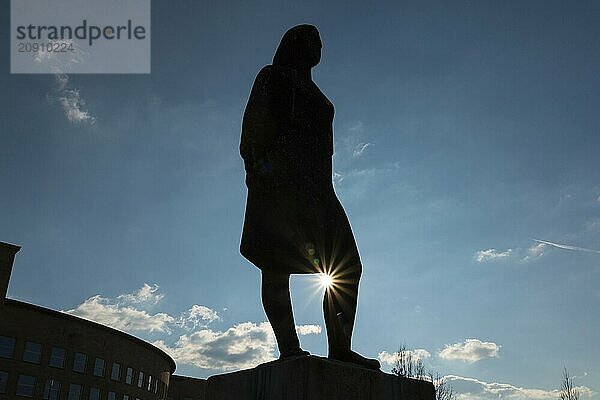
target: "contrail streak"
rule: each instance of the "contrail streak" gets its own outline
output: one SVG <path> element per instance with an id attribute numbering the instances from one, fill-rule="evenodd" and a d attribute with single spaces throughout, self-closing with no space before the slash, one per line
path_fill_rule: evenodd
<path id="1" fill-rule="evenodd" d="M 600 251 L 598 250 L 591 249 L 568 245 L 550 242 L 548 241 L 533 239 L 536 242 L 555 247 L 561 249 L 576 251 L 580 251 L 598 254 L 600 254 Z"/>

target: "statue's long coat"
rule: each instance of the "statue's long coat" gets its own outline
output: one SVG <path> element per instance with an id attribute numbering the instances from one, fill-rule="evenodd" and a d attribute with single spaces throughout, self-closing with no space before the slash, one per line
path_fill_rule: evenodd
<path id="1" fill-rule="evenodd" d="M 243 119 L 240 153 L 244 161 L 248 192 L 243 230 L 240 249 L 242 255 L 259 268 L 289 273 L 329 272 L 333 269 L 343 271 L 346 264 L 360 264 L 357 249 L 348 219 L 333 189 L 332 178 L 333 135 L 332 124 L 334 113 L 333 105 L 312 80 L 301 79 L 291 63 L 280 65 L 274 64 L 263 68 L 256 77 Z"/>

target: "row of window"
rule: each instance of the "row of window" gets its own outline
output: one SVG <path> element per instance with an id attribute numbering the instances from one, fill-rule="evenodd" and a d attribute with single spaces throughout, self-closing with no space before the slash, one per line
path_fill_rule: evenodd
<path id="1" fill-rule="evenodd" d="M 15 392 L 16 395 L 28 398 L 33 398 L 35 393 L 37 382 L 36 377 L 27 375 L 19 375 Z M 64 399 L 64 393 L 61 392 L 62 385 L 60 381 L 53 379 L 47 379 L 45 383 L 42 399 L 47 400 L 60 400 Z M 105 394 L 101 389 L 90 386 L 87 399 L 92 400 L 134 400 L 134 398 L 126 394 L 120 396 L 114 391 L 109 391 Z M 81 384 L 69 383 L 66 400 L 83 400 L 84 388 Z M 7 394 L 8 379 L 9 373 L 0 370 L 0 394 Z M 139 398 L 135 398 L 135 400 L 140 400 Z"/>
<path id="2" fill-rule="evenodd" d="M 134 369 L 127 366 L 124 376 L 124 383 L 131 385 L 137 384 L 137 387 L 145 389 L 156 394 L 159 389 L 159 381 L 162 389 L 163 384 L 158 378 L 148 375 L 146 380 L 143 370 L 138 371 L 137 380 L 134 375 Z M 40 364 L 42 356 L 42 344 L 32 341 L 26 341 L 22 357 L 22 361 L 35 364 Z M 51 349 L 48 366 L 55 368 L 64 369 L 66 366 L 66 349 L 53 346 Z M 0 336 L 0 357 L 12 359 L 14 357 L 16 342 L 15 338 L 4 336 Z M 87 354 L 80 352 L 74 352 L 73 358 L 72 369 L 75 372 L 85 374 L 87 369 Z M 104 359 L 96 357 L 93 364 L 92 375 L 98 377 L 105 377 L 106 363 Z M 113 362 L 111 368 L 110 379 L 119 383 L 122 378 L 122 369 L 120 363 Z"/>

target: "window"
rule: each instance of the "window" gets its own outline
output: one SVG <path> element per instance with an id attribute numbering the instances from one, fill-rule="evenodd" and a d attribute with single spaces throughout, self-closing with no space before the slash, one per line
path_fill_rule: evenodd
<path id="1" fill-rule="evenodd" d="M 100 389 L 98 388 L 92 387 L 91 389 L 90 387 L 89 400 L 99 400 L 100 398 Z"/>
<path id="2" fill-rule="evenodd" d="M 63 369 L 65 364 L 66 353 L 65 349 L 57 347 L 52 347 L 52 349 L 51 354 L 49 362 L 49 366 Z"/>
<path id="3" fill-rule="evenodd" d="M 38 364 L 40 363 L 42 347 L 40 343 L 26 341 L 23 356 L 23 361 Z"/>
<path id="4" fill-rule="evenodd" d="M 129 395 L 124 394 L 123 397 L 123 399 L 121 400 L 129 400 L 130 399 Z"/>
<path id="5" fill-rule="evenodd" d="M 81 396 L 82 389 L 81 385 L 75 384 L 70 384 L 69 386 L 69 390 L 67 400 L 80 400 Z"/>
<path id="6" fill-rule="evenodd" d="M 147 388 L 147 390 L 150 391 L 152 386 L 152 377 L 150 374 L 148 377 Z"/>
<path id="7" fill-rule="evenodd" d="M 8 382 L 8 378 L 9 376 L 7 372 L 1 371 L 0 372 L 0 394 L 5 394 L 7 389 Z"/>
<path id="8" fill-rule="evenodd" d="M 141 371 L 139 371 L 138 382 L 138 387 L 141 388 L 143 387 L 144 379 L 144 373 Z"/>
<path id="9" fill-rule="evenodd" d="M 87 358 L 86 354 L 78 352 L 75 352 L 74 355 L 73 367 L 73 371 L 83 373 L 85 373 L 86 369 L 86 366 Z"/>
<path id="10" fill-rule="evenodd" d="M 58 400 L 60 395 L 60 392 L 61 384 L 59 381 L 52 379 L 47 379 L 46 382 L 45 386 L 43 399 L 46 400 Z"/>
<path id="11" fill-rule="evenodd" d="M 128 367 L 126 371 L 126 377 L 125 382 L 128 384 L 132 384 L 133 374 L 133 369 L 130 367 Z"/>
<path id="12" fill-rule="evenodd" d="M 116 393 L 112 391 L 111 391 L 109 392 L 108 392 L 107 396 L 107 400 L 116 400 Z"/>
<path id="13" fill-rule="evenodd" d="M 121 365 L 119 363 L 113 362 L 112 366 L 111 375 L 111 380 L 118 381 L 119 381 L 120 377 L 120 369 Z"/>
<path id="14" fill-rule="evenodd" d="M 98 358 L 96 358 L 95 361 L 93 374 L 94 376 L 103 377 L 104 375 L 105 363 L 104 359 Z"/>
<path id="15" fill-rule="evenodd" d="M 155 379 L 154 382 L 154 392 L 155 394 L 158 393 L 158 379 Z"/>
<path id="16" fill-rule="evenodd" d="M 9 337 L 4 336 L 0 336 L 0 357 L 5 358 L 11 358 L 13 357 L 16 340 L 16 339 Z"/>
<path id="17" fill-rule="evenodd" d="M 35 390 L 35 377 L 26 375 L 19 375 L 18 380 L 16 392 L 17 395 L 27 397 L 33 397 Z"/>

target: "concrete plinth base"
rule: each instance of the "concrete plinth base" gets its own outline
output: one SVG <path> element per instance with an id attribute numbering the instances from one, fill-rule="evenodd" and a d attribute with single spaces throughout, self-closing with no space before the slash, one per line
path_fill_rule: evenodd
<path id="1" fill-rule="evenodd" d="M 284 361 L 276 361 L 260 365 L 253 369 L 213 376 L 208 379 L 206 393 L 206 400 L 371 400 L 435 400 L 434 388 L 430 382 L 401 378 L 378 371 L 369 370 L 353 364 L 339 362 L 316 356 L 307 356 Z"/>

